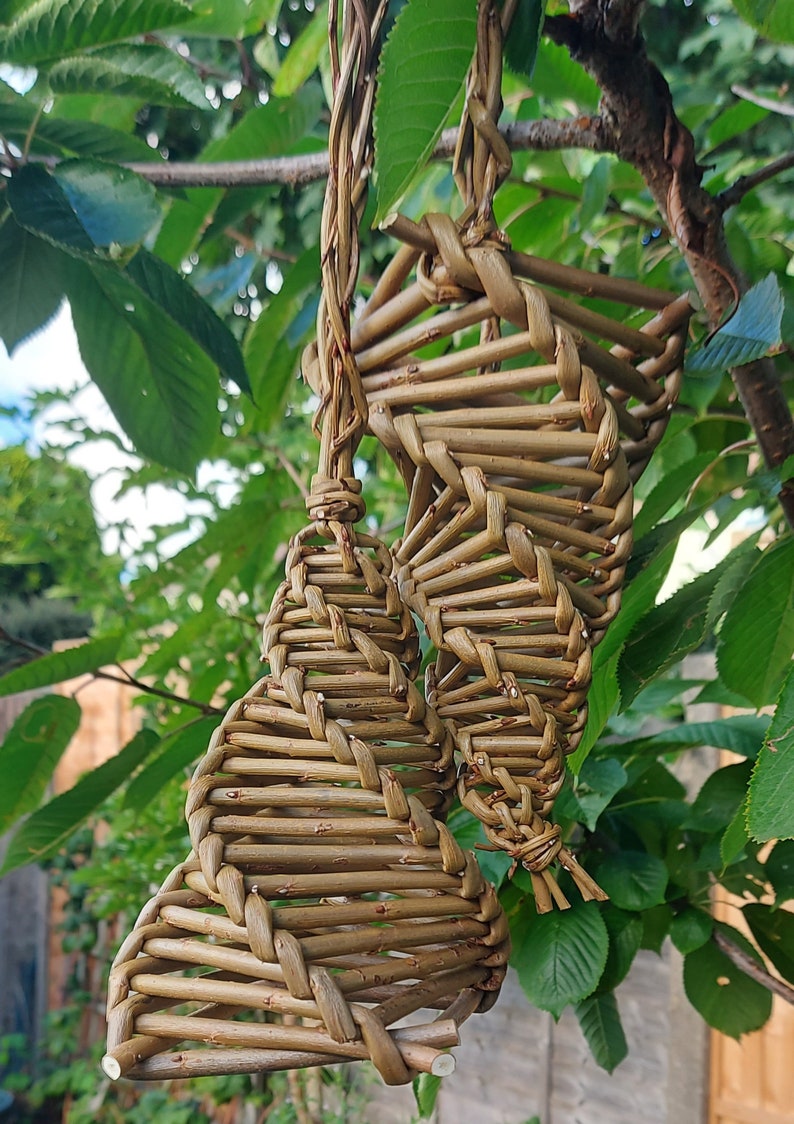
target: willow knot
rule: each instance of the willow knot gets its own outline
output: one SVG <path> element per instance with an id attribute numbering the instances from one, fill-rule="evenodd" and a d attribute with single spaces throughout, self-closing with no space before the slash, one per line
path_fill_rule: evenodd
<path id="1" fill-rule="evenodd" d="M 335 479 L 316 474 L 312 479 L 310 495 L 306 498 L 306 507 L 311 519 L 317 522 L 334 522 L 354 524 L 364 517 L 366 509 L 365 502 L 361 494 L 361 482 L 353 477 L 347 477 Z"/>

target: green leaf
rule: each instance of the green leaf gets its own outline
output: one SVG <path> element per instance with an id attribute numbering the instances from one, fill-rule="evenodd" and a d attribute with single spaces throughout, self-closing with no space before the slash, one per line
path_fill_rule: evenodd
<path id="1" fill-rule="evenodd" d="M 794 838 L 794 666 L 792 666 L 781 691 L 776 710 L 752 774 L 748 793 L 747 824 L 751 836 L 758 841 Z"/>
<path id="2" fill-rule="evenodd" d="M 642 914 L 643 932 L 641 948 L 661 955 L 664 942 L 668 935 L 673 918 L 672 908 L 666 903 L 646 910 Z"/>
<path id="3" fill-rule="evenodd" d="M 624 1060 L 628 1053 L 628 1048 L 615 997 L 613 993 L 599 994 L 591 996 L 577 1004 L 575 1010 L 583 1034 L 596 1063 L 610 1074 Z"/>
<path id="4" fill-rule="evenodd" d="M 483 874 L 494 886 L 497 891 L 502 884 L 510 868 L 512 861 L 507 853 L 501 850 L 489 850 L 482 822 L 458 805 L 450 814 L 448 825 L 461 847 L 468 850 L 475 850 L 478 864 Z"/>
<path id="5" fill-rule="evenodd" d="M 610 175 L 613 161 L 606 157 L 601 157 L 596 162 L 586 179 L 584 184 L 581 203 L 579 209 L 579 228 L 586 231 L 595 219 L 605 212 L 609 196 Z"/>
<path id="6" fill-rule="evenodd" d="M 588 708 L 587 721 L 582 738 L 574 753 L 568 759 L 568 768 L 575 775 L 580 771 L 604 730 L 619 700 L 619 690 L 616 673 L 619 653 L 615 652 L 605 661 L 599 656 L 602 650 L 600 646 L 596 650 L 593 668 L 593 678 L 588 696 Z"/>
<path id="7" fill-rule="evenodd" d="M 779 42 L 790 43 L 794 42 L 794 11 L 789 0 L 733 0 L 734 6 L 742 17 L 764 37 Z"/>
<path id="8" fill-rule="evenodd" d="M 740 597 L 736 599 L 725 617 L 720 633 L 717 660 L 720 677 L 726 686 L 747 698 L 758 710 L 773 701 L 789 668 L 794 647 L 794 537 L 789 536 L 763 551 L 755 563 Z"/>
<path id="9" fill-rule="evenodd" d="M 675 916 L 670 926 L 670 935 L 672 942 L 681 954 L 686 955 L 703 946 L 710 938 L 713 931 L 713 920 L 710 914 L 701 910 L 690 908 Z"/>
<path id="10" fill-rule="evenodd" d="M 668 879 L 667 866 L 658 857 L 638 851 L 624 850 L 605 861 L 598 869 L 597 880 L 617 908 L 632 911 L 646 910 L 663 902 Z"/>
<path id="11" fill-rule="evenodd" d="M 751 903 L 743 907 L 743 915 L 749 926 L 753 936 L 760 949 L 785 980 L 794 985 L 794 914 L 786 910 L 773 910 L 768 906 L 758 903 Z"/>
<path id="12" fill-rule="evenodd" d="M 27 164 L 7 182 L 9 202 L 19 224 L 39 236 L 59 246 L 87 255 L 93 254 L 94 248 L 107 248 L 114 244 L 131 245 L 139 242 L 159 219 L 161 213 L 154 189 L 146 180 L 125 168 L 92 160 L 69 160 L 62 163 L 51 173 L 39 165 Z"/>
<path id="13" fill-rule="evenodd" d="M 117 161 L 161 161 L 162 157 L 140 138 L 103 124 L 88 120 L 78 120 L 57 116 L 58 102 L 51 113 L 39 115 L 36 104 L 20 99 L 10 104 L 4 103 L 0 98 L 0 135 L 16 140 L 21 148 L 30 133 L 37 153 L 87 157 Z"/>
<path id="14" fill-rule="evenodd" d="M 301 86 L 317 67 L 328 42 L 328 3 L 321 3 L 311 20 L 291 45 L 284 58 L 273 86 L 273 93 L 278 97 L 289 97 Z"/>
<path id="15" fill-rule="evenodd" d="M 531 85 L 535 94 L 553 101 L 573 101 L 583 109 L 596 109 L 600 99 L 600 88 L 586 73 L 580 65 L 572 60 L 566 48 L 557 45 L 545 40 L 540 41 Z"/>
<path id="16" fill-rule="evenodd" d="M 115 42 L 186 22 L 192 15 L 191 8 L 180 0 L 102 0 L 101 4 L 94 0 L 39 0 L 20 13 L 7 28 L 0 42 L 3 59 L 21 64 L 40 64 L 63 57 L 66 53 Z"/>
<path id="17" fill-rule="evenodd" d="M 720 840 L 720 856 L 724 869 L 733 863 L 745 850 L 749 837 L 746 825 L 746 803 L 743 799 L 734 817 L 725 830 Z"/>
<path id="18" fill-rule="evenodd" d="M 772 996 L 768 990 L 740 970 L 713 942 L 709 941 L 700 948 L 687 955 L 684 960 L 684 985 L 687 996 L 694 1007 L 711 1027 L 734 1038 L 758 1029 L 765 1024 L 771 1014 Z M 730 930 L 728 935 L 738 943 L 740 934 Z M 747 952 L 751 947 L 742 940 L 741 947 Z"/>
<path id="19" fill-rule="evenodd" d="M 38 689 L 92 672 L 116 661 L 122 641 L 121 635 L 110 635 L 91 640 L 76 647 L 45 655 L 16 668 L 0 678 L 0 698 L 19 692 Z"/>
<path id="20" fill-rule="evenodd" d="M 88 266 L 74 259 L 67 270 L 67 293 L 83 362 L 105 397 L 120 425 L 142 455 L 180 472 L 191 474 L 201 458 L 209 454 L 217 429 L 217 370 L 197 344 L 126 276 L 104 265 Z"/>
<path id="21" fill-rule="evenodd" d="M 642 918 L 636 914 L 617 909 L 611 903 L 601 910 L 609 934 L 609 948 L 605 967 L 598 984 L 598 993 L 606 993 L 613 991 L 626 977 L 641 946 L 644 928 Z"/>
<path id="22" fill-rule="evenodd" d="M 720 768 L 706 779 L 693 803 L 690 814 L 685 823 L 686 828 L 704 832 L 723 832 L 733 819 L 744 800 L 752 766 L 748 760 Z"/>
<path id="23" fill-rule="evenodd" d="M 511 962 L 517 971 L 522 987 L 531 1003 L 558 1018 L 567 1005 L 584 999 L 595 990 L 606 963 L 608 940 L 606 925 L 596 904 L 577 902 L 568 910 L 538 915 L 531 909 L 526 910 L 513 930 L 513 951 Z"/>
<path id="24" fill-rule="evenodd" d="M 57 165 L 52 174 L 66 197 L 73 211 L 96 247 L 107 247 L 113 244 L 128 246 L 140 242 L 162 216 L 154 188 L 142 177 L 118 165 L 89 160 L 69 160 Z"/>
<path id="25" fill-rule="evenodd" d="M 734 103 L 720 113 L 708 128 L 708 143 L 710 148 L 715 148 L 736 136 L 743 133 L 769 116 L 770 110 L 756 105 L 747 101 L 737 99 Z"/>
<path id="26" fill-rule="evenodd" d="M 432 1119 L 437 1099 L 441 1086 L 442 1078 L 428 1073 L 420 1073 L 413 1081 L 412 1086 L 420 1121 Z"/>
<path id="27" fill-rule="evenodd" d="M 16 346 L 47 323 L 59 308 L 63 298 L 63 290 L 59 276 L 60 255 L 53 247 L 21 228 L 9 214 L 0 227 L 0 260 L 3 264 L 0 280 L 0 335 L 9 354 L 13 353 Z"/>
<path id="28" fill-rule="evenodd" d="M 599 817 L 615 795 L 627 782 L 627 773 L 621 764 L 613 758 L 594 760 L 590 758 L 584 763 L 575 785 L 576 798 L 581 814 L 582 820 L 590 831 L 594 831 Z"/>
<path id="29" fill-rule="evenodd" d="M 723 719 L 703 722 L 683 723 L 662 730 L 658 734 L 624 743 L 621 749 L 632 754 L 652 754 L 656 756 L 676 750 L 705 745 L 727 749 L 744 756 L 756 758 L 770 721 L 766 716 L 745 714 Z"/>
<path id="30" fill-rule="evenodd" d="M 644 500 L 634 522 L 634 533 L 638 540 L 651 531 L 658 520 L 685 497 L 690 488 L 702 473 L 715 459 L 715 453 L 705 452 L 670 468 Z"/>
<path id="31" fill-rule="evenodd" d="M 776 276 L 771 273 L 741 297 L 737 309 L 724 326 L 717 331 L 707 344 L 696 349 L 687 359 L 687 373 L 723 370 L 746 364 L 761 357 L 781 345 L 781 329 L 783 310 L 783 298 Z"/>
<path id="32" fill-rule="evenodd" d="M 157 755 L 130 783 L 125 796 L 124 807 L 138 811 L 146 807 L 172 778 L 204 753 L 209 739 L 218 724 L 218 718 L 208 717 L 190 723 L 163 740 Z"/>
<path id="33" fill-rule="evenodd" d="M 130 775 L 145 758 L 157 742 L 157 734 L 144 728 L 117 755 L 84 775 L 72 788 L 56 797 L 29 817 L 10 842 L 0 874 L 5 874 L 30 862 L 40 862 L 53 856 L 72 834 Z"/>
<path id="34" fill-rule="evenodd" d="M 765 873 L 775 892 L 777 905 L 794 898 L 794 841 L 786 840 L 777 843 L 769 855 L 765 864 Z"/>
<path id="35" fill-rule="evenodd" d="M 0 760 L 5 774 L 13 779 L 13 784 L 0 785 L 0 834 L 5 833 L 11 824 L 37 807 L 45 792 L 57 764 L 79 725 L 81 714 L 80 706 L 74 699 L 52 694 L 33 701 L 15 721 L 6 734 L 0 750 Z"/>
<path id="36" fill-rule="evenodd" d="M 217 366 L 224 377 L 231 380 L 244 392 L 251 395 L 251 388 L 239 344 L 227 326 L 214 311 L 199 295 L 189 282 L 159 258 L 141 248 L 126 266 L 126 273 L 144 293 L 196 341 Z"/>
<path id="37" fill-rule="evenodd" d="M 285 276 L 281 289 L 269 301 L 257 320 L 250 327 L 243 342 L 243 352 L 247 369 L 250 373 L 254 399 L 258 404 L 265 426 L 270 425 L 279 417 L 285 392 L 290 378 L 294 375 L 303 338 L 291 339 L 288 330 L 317 288 L 319 281 L 319 263 L 315 246 L 302 255 Z"/>
<path id="38" fill-rule="evenodd" d="M 534 70 L 540 39 L 543 17 L 543 0 L 519 0 L 514 16 L 508 29 L 504 44 L 505 61 L 510 69 L 516 74 L 531 78 Z"/>
<path id="39" fill-rule="evenodd" d="M 699 575 L 659 605 L 655 606 L 637 622 L 628 637 L 619 661 L 618 676 L 621 695 L 621 709 L 625 710 L 641 690 L 675 663 L 702 643 L 707 632 L 709 603 L 718 581 L 735 560 L 730 557 L 705 574 Z"/>
<path id="40" fill-rule="evenodd" d="M 62 57 L 48 72 L 49 85 L 55 94 L 107 94 L 135 98 L 153 105 L 192 107 L 205 110 L 210 108 L 203 83 L 194 69 L 173 50 L 156 44 L 126 44 L 99 49 L 88 55 Z"/>
<path id="41" fill-rule="evenodd" d="M 393 208 L 430 155 L 440 134 L 450 108 L 464 81 L 475 47 L 477 15 L 474 0 L 412 0 L 399 13 L 382 52 L 374 114 L 377 178 L 377 209 L 374 225 L 379 224 Z"/>

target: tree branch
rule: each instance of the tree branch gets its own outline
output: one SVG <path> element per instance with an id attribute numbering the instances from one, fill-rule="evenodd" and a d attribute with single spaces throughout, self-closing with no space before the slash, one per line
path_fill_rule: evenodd
<path id="1" fill-rule="evenodd" d="M 122 684 L 159 698 L 200 710 L 205 715 L 224 714 L 223 710 L 191 698 L 149 685 L 134 677 L 119 665 L 122 674 L 118 675 L 101 669 L 86 673 L 95 679 L 102 679 Z M 22 666 L 38 658 L 52 654 L 51 650 L 32 643 L 9 633 L 0 625 L 0 640 L 29 653 L 31 658 L 18 666 Z"/>
<path id="2" fill-rule="evenodd" d="M 772 99 L 755 93 L 743 86 L 737 84 L 731 86 L 731 92 L 742 99 L 781 115 L 785 116 L 794 117 L 794 104 Z"/>
<path id="3" fill-rule="evenodd" d="M 754 172 L 740 177 L 716 197 L 723 211 L 739 203 L 746 194 L 761 184 L 773 178 L 782 172 L 794 167 L 794 151 L 780 157 Z"/>
<path id="4" fill-rule="evenodd" d="M 715 943 L 733 963 L 737 967 L 761 985 L 790 1004 L 794 1004 L 794 988 L 784 981 L 772 975 L 751 956 L 727 937 L 724 933 L 716 929 L 712 938 Z"/>
<path id="5" fill-rule="evenodd" d="M 721 203 L 701 186 L 703 170 L 696 160 L 693 136 L 676 116 L 668 83 L 647 56 L 645 42 L 635 20 L 642 0 L 575 0 L 571 15 L 546 18 L 543 31 L 559 44 L 564 45 L 598 84 L 602 92 L 600 108 L 604 132 L 610 137 L 615 154 L 639 170 L 686 260 L 709 319 L 713 331 L 748 286 L 727 249 Z M 779 467 L 794 451 L 794 421 L 773 360 L 764 359 L 732 370 L 731 376 L 768 467 Z M 779 497 L 786 519 L 794 529 L 794 480 L 785 481 Z"/>
<path id="6" fill-rule="evenodd" d="M 324 152 L 287 157 L 221 162 L 133 162 L 123 165 L 154 185 L 162 187 L 233 187 L 279 185 L 299 186 L 326 178 L 329 170 L 328 153 Z M 599 116 L 587 116 L 570 119 L 547 119 L 517 123 L 504 127 L 501 131 L 511 149 L 548 151 L 569 148 L 582 148 L 597 151 L 612 151 L 612 137 Z M 457 139 L 457 129 L 444 130 L 432 156 L 433 160 L 453 156 Z M 53 168 L 61 161 L 56 157 L 33 158 L 37 162 Z M 3 155 L 3 166 L 10 166 L 11 156 L 7 151 Z"/>

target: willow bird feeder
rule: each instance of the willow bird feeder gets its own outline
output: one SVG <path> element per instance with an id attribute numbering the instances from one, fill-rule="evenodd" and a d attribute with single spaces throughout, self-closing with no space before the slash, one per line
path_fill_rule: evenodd
<path id="1" fill-rule="evenodd" d="M 369 1058 L 388 1084 L 407 1083 L 419 1070 L 444 1076 L 455 1064 L 445 1049 L 457 1042 L 457 1026 L 468 1014 L 491 1006 L 503 978 L 508 951 L 507 921 L 472 852 L 464 852 L 441 821 L 455 789 L 451 735 L 414 685 L 420 658 L 415 626 L 391 576 L 394 561 L 382 543 L 355 527 L 365 510 L 351 464 L 365 424 L 366 402 L 350 344 L 349 308 L 356 279 L 358 232 L 370 162 L 374 51 L 385 3 L 346 3 L 338 50 L 335 5 L 330 6 L 334 104 L 330 129 L 332 170 L 323 210 L 322 245 L 323 292 L 318 316 L 317 377 L 322 400 L 320 465 L 308 503 L 311 522 L 290 544 L 285 575 L 264 627 L 264 650 L 270 672 L 228 710 L 190 784 L 186 812 L 193 849 L 144 908 L 110 970 L 108 1049 L 102 1065 L 110 1077 L 162 1078 L 255 1072 Z M 394 1027 L 410 1015 L 412 1026 Z"/>
<path id="2" fill-rule="evenodd" d="M 662 435 L 678 393 L 690 306 L 688 298 L 517 253 L 494 221 L 493 195 L 511 168 L 511 153 L 497 127 L 501 106 L 502 34 L 515 6 L 480 0 L 476 49 L 453 168 L 464 206 L 459 219 L 429 213 L 418 223 L 393 213 L 383 227 L 402 242 L 355 326 L 353 344 L 369 406 L 369 425 L 398 465 L 410 493 L 405 533 L 396 551 L 398 588 L 438 650 L 428 695 L 462 753 L 459 798 L 484 824 L 489 842 L 529 868 L 539 910 L 568 905 L 549 869 L 556 859 L 569 870 L 585 899 L 604 896 L 566 849 L 548 815 L 563 782 L 564 758 L 578 745 L 585 721 L 592 649 L 618 611 L 625 570 L 632 544 L 632 487 Z M 580 303 L 582 295 L 653 311 L 654 315 L 639 330 Z M 432 342 L 432 358 L 421 349 Z"/>

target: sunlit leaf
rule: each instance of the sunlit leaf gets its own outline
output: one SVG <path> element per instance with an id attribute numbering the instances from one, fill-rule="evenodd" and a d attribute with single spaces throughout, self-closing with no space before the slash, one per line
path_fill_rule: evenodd
<path id="1" fill-rule="evenodd" d="M 89 54 L 62 58 L 49 70 L 48 79 L 51 89 L 58 94 L 94 94 L 98 92 L 120 96 L 137 98 L 150 104 L 205 109 L 209 107 L 203 83 L 194 69 L 175 52 L 158 44 L 125 44 L 100 49 Z"/>
<path id="2" fill-rule="evenodd" d="M 122 643 L 121 635 L 109 635 L 69 648 L 34 659 L 0 677 L 0 697 L 48 686 L 92 672 L 115 661 Z"/>
<path id="3" fill-rule="evenodd" d="M 759 841 L 794 838 L 794 665 L 792 665 L 780 694 L 775 712 L 752 774 L 748 792 L 747 825 L 752 837 Z"/>

